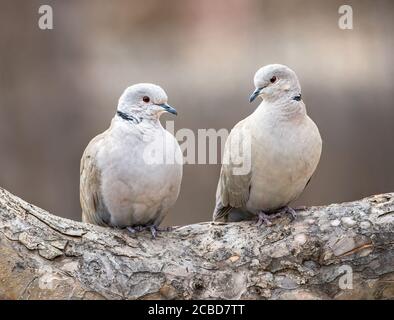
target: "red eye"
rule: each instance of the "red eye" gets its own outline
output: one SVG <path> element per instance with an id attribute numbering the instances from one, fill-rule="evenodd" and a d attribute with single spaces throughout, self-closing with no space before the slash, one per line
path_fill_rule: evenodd
<path id="1" fill-rule="evenodd" d="M 276 76 L 273 76 L 270 80 L 271 84 L 272 83 L 276 82 L 277 79 Z"/>
<path id="2" fill-rule="evenodd" d="M 150 102 L 150 98 L 148 96 L 144 96 L 143 99 L 144 102 L 146 103 Z"/>

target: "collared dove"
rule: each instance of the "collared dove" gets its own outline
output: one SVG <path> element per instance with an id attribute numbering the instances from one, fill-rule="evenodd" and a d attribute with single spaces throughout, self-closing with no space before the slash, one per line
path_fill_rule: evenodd
<path id="1" fill-rule="evenodd" d="M 237 124 L 231 132 L 225 145 L 224 158 L 217 189 L 216 200 L 216 205 L 213 215 L 213 221 L 237 221 L 249 219 L 257 216 L 259 225 L 265 223 L 269 225 L 273 213 L 289 212 L 295 218 L 295 210 L 287 206 L 299 197 L 310 180 L 318 164 L 322 148 L 322 142 L 318 128 L 306 113 L 306 109 L 301 97 L 301 88 L 295 72 L 286 66 L 277 64 L 265 66 L 257 71 L 254 78 L 254 82 L 256 89 L 250 97 L 250 103 L 259 95 L 263 100 L 257 109 L 249 116 Z M 236 162 L 240 147 L 243 151 L 242 161 Z M 239 172 L 240 167 L 248 168 Z"/>
<path id="2" fill-rule="evenodd" d="M 88 145 L 81 159 L 80 182 L 80 199 L 82 210 L 82 221 L 103 226 L 109 226 L 121 228 L 127 228 L 132 232 L 138 231 L 149 228 L 154 238 L 162 220 L 176 201 L 179 194 L 182 177 L 182 154 L 178 143 L 172 134 L 163 128 L 159 120 L 160 115 L 165 112 L 177 114 L 176 110 L 167 104 L 167 95 L 161 87 L 151 84 L 137 84 L 126 89 L 119 100 L 117 112 L 112 120 L 110 128 L 103 133 L 95 137 Z"/>

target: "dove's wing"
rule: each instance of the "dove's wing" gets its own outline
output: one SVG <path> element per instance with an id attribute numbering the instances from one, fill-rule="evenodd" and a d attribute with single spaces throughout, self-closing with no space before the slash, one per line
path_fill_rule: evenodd
<path id="1" fill-rule="evenodd" d="M 103 141 L 105 133 L 103 133 L 94 138 L 89 144 L 85 150 L 81 160 L 80 173 L 80 199 L 82 210 L 82 221 L 85 222 L 103 226 L 107 226 L 110 219 L 110 215 L 105 205 L 100 192 L 101 174 L 96 161 L 100 143 Z"/>
<path id="2" fill-rule="evenodd" d="M 250 192 L 251 174 L 251 138 L 247 123 L 248 117 L 236 125 L 231 132 L 226 142 L 224 153 L 223 162 L 217 189 L 217 198 L 216 205 L 213 216 L 213 221 L 218 220 L 223 218 L 230 212 L 232 208 L 243 208 L 248 200 Z"/>

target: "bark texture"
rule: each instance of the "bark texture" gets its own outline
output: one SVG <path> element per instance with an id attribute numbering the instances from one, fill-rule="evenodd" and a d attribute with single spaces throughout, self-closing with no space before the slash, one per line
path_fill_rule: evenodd
<path id="1" fill-rule="evenodd" d="M 394 299 L 394 194 L 377 195 L 358 201 L 321 207 L 313 207 L 300 212 L 295 222 L 286 217 L 276 219 L 271 227 L 258 228 L 251 222 L 231 223 L 227 224 L 206 222 L 177 228 L 172 232 L 159 234 L 158 238 L 152 240 L 149 231 L 131 235 L 125 231 L 99 227 L 57 217 L 24 201 L 0 188 L 0 299 L 246 299 Z M 340 289 L 340 282 L 349 275 L 353 282 L 345 281 L 347 285 L 353 285 L 353 289 Z"/>

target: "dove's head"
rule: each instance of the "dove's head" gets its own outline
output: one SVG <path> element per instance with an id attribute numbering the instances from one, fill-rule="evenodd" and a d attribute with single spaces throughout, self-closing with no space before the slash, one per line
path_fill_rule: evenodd
<path id="1" fill-rule="evenodd" d="M 118 113 L 120 113 L 126 117 L 128 116 L 142 118 L 159 118 L 162 113 L 167 112 L 177 115 L 177 111 L 167 103 L 168 98 L 164 90 L 159 86 L 147 83 L 141 83 L 139 84 L 133 85 L 125 89 L 125 90 L 119 99 L 118 108 Z"/>
<path id="2" fill-rule="evenodd" d="M 260 68 L 256 73 L 254 77 L 255 90 L 250 97 L 250 102 L 254 101 L 259 95 L 263 100 L 274 101 L 281 99 L 292 99 L 301 96 L 301 88 L 297 77 L 294 71 L 284 65 L 276 64 L 272 64 Z"/>

